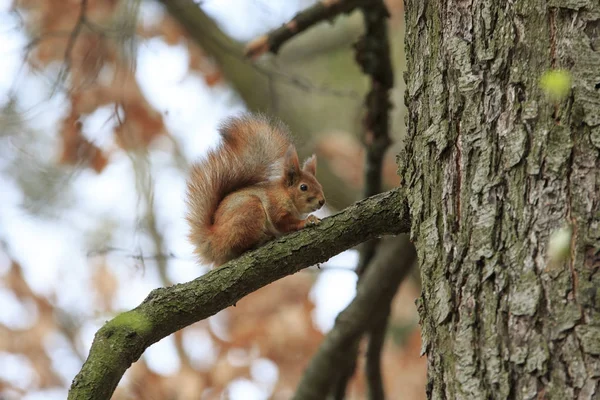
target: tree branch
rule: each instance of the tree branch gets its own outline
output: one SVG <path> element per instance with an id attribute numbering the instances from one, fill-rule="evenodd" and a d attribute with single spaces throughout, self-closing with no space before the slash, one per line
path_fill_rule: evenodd
<path id="1" fill-rule="evenodd" d="M 356 53 L 356 59 L 363 71 L 371 77 L 371 89 L 367 95 L 365 103 L 367 112 L 363 121 L 365 132 L 364 140 L 366 148 L 364 197 L 369 197 L 381 192 L 382 188 L 382 169 L 384 156 L 391 143 L 389 132 L 389 112 L 391 105 L 389 98 L 389 92 L 394 86 L 394 77 L 391 62 L 387 28 L 387 21 L 389 14 L 383 0 L 376 0 L 362 7 L 365 26 L 365 33 L 355 45 Z M 376 241 L 370 241 L 362 244 L 357 274 L 361 275 L 375 253 Z"/>
<path id="2" fill-rule="evenodd" d="M 354 346 L 363 333 L 365 328 L 381 318 L 381 310 L 387 308 L 395 294 L 399 285 L 408 274 L 416 257 L 416 252 L 407 235 L 393 239 L 380 249 L 363 276 L 362 283 L 358 287 L 356 296 L 346 309 L 339 314 L 334 327 L 327 335 L 306 370 L 298 386 L 294 400 L 318 400 L 326 398 L 333 380 L 341 365 L 344 366 L 355 360 L 355 356 L 352 352 L 348 353 L 348 348 Z"/>
<path id="3" fill-rule="evenodd" d="M 391 143 L 389 132 L 389 113 L 391 105 L 388 95 L 394 84 L 394 76 L 391 61 L 387 27 L 387 20 L 390 15 L 383 0 L 373 0 L 361 6 L 364 19 L 365 32 L 355 45 L 356 59 L 364 73 L 371 76 L 371 88 L 365 100 L 367 111 L 363 121 L 365 131 L 364 140 L 366 148 L 364 197 L 369 197 L 382 191 L 382 167 L 385 154 Z M 367 354 L 366 373 L 371 399 L 384 399 L 383 385 L 380 367 L 380 362 L 390 305 L 388 304 L 381 307 L 383 314 L 369 331 L 369 344 Z M 362 276 L 376 253 L 377 247 L 377 238 L 363 243 L 360 247 L 360 255 L 357 271 L 359 278 L 358 286 L 362 284 Z M 337 380 L 334 397 L 341 400 L 345 392 L 345 386 L 354 373 L 357 362 L 353 361 L 346 366 Z M 358 354 L 358 342 L 348 350 L 356 358 Z"/>
<path id="4" fill-rule="evenodd" d="M 324 0 L 318 2 L 312 6 L 296 14 L 291 20 L 280 27 L 266 34 L 255 39 L 248 44 L 245 49 L 245 55 L 250 58 L 255 59 L 268 52 L 276 54 L 281 46 L 290 39 L 303 31 L 320 22 L 326 20 L 331 20 L 341 14 L 348 14 L 358 7 L 362 3 L 366 3 L 366 0 Z"/>
<path id="5" fill-rule="evenodd" d="M 346 399 L 346 394 L 348 383 L 353 376 L 356 370 L 357 360 L 360 342 L 360 337 L 347 349 L 347 360 L 345 364 L 340 366 L 340 370 L 335 378 L 330 391 L 333 400 L 342 400 Z"/>
<path id="6" fill-rule="evenodd" d="M 394 86 L 394 76 L 391 61 L 387 27 L 387 20 L 390 16 L 383 0 L 374 0 L 361 7 L 363 13 L 365 26 L 365 33 L 355 45 L 356 55 L 356 60 L 361 67 L 364 73 L 371 77 L 371 88 L 366 98 L 367 113 L 364 119 L 365 135 L 365 141 L 367 148 L 365 171 L 365 198 L 381 192 L 382 178 L 382 167 L 384 155 L 391 142 L 389 134 L 389 112 L 391 105 L 389 98 L 389 92 Z"/>
<path id="7" fill-rule="evenodd" d="M 366 358 L 366 376 L 368 389 L 369 400 L 385 400 L 385 394 L 383 384 L 383 377 L 381 369 L 381 356 L 387 331 L 388 322 L 391 310 L 391 303 L 383 304 L 378 311 L 379 317 L 375 320 L 369 332 L 369 339 Z"/>
<path id="8" fill-rule="evenodd" d="M 153 290 L 139 306 L 132 310 L 121 314 L 105 324 L 96 334 L 87 359 L 78 375 L 73 380 L 68 399 L 81 399 L 90 400 L 110 398 L 123 374 L 132 363 L 138 360 L 147 347 L 182 328 L 210 316 L 235 303 L 248 294 L 266 285 L 309 266 L 326 261 L 331 257 L 366 240 L 386 234 L 397 234 L 409 231 L 408 209 L 400 188 L 361 201 L 339 213 L 323 220 L 318 226 L 304 229 L 273 241 L 190 282 Z"/>

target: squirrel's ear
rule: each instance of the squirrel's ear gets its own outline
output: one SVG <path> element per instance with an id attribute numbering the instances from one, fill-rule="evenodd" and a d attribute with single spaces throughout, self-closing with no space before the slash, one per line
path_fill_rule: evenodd
<path id="1" fill-rule="evenodd" d="M 313 155 L 304 162 L 303 167 L 303 171 L 304 171 L 311 174 L 311 175 L 316 176 L 316 172 L 317 162 L 316 155 L 313 154 Z"/>
<path id="2" fill-rule="evenodd" d="M 284 179 L 290 187 L 296 183 L 300 176 L 300 171 L 299 162 L 298 158 L 297 153 L 293 145 L 289 145 L 284 158 Z"/>

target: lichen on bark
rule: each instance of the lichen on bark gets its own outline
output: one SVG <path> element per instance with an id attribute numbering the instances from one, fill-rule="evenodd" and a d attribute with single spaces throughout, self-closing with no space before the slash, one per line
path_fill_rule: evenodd
<path id="1" fill-rule="evenodd" d="M 569 398 L 590 399 L 599 396 L 600 283 L 600 152 L 600 3 L 596 1 L 494 0 L 406 0 L 406 27 L 408 132 L 407 145 L 399 166 L 407 194 L 411 213 L 411 233 L 417 247 L 424 289 L 418 303 L 423 333 L 423 350 L 428 353 L 429 399 L 562 399 Z M 571 91 L 565 100 L 557 102 L 546 97 L 539 84 L 540 77 L 548 70 L 566 69 L 572 78 Z M 571 254 L 563 263 L 548 262 L 548 241 L 552 232 L 565 226 L 572 227 Z"/>

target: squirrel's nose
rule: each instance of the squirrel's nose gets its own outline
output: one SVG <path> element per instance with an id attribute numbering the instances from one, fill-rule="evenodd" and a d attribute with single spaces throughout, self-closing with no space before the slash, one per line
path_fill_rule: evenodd
<path id="1" fill-rule="evenodd" d="M 322 206 L 325 204 L 325 199 L 322 199 L 319 201 L 319 205 Z"/>

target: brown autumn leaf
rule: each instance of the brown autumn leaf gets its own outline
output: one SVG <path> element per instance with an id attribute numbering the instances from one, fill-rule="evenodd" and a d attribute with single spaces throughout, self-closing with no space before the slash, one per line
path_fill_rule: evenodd
<path id="1" fill-rule="evenodd" d="M 231 346 L 248 349 L 257 348 L 260 356 L 271 360 L 279 367 L 279 380 L 277 384 L 278 390 L 294 387 L 306 365 L 322 340 L 323 334 L 314 327 L 311 315 L 315 305 L 307 298 L 314 281 L 312 274 L 297 274 L 285 278 L 259 290 L 247 296 L 238 302 L 235 307 L 228 309 L 231 342 Z"/>
<path id="2" fill-rule="evenodd" d="M 8 352 L 24 355 L 29 359 L 36 374 L 37 386 L 41 388 L 46 388 L 60 385 L 61 380 L 52 367 L 52 363 L 46 351 L 44 341 L 49 334 L 56 332 L 57 328 L 54 316 L 54 309 L 48 300 L 34 293 L 25 280 L 20 265 L 13 261 L 9 270 L 2 278 L 5 286 L 12 291 L 19 300 L 25 303 L 32 302 L 36 306 L 38 318 L 32 326 L 24 329 L 13 330 L 0 324 L 0 348 Z"/>
<path id="3" fill-rule="evenodd" d="M 74 112 L 82 113 L 90 113 L 99 107 L 110 104 L 120 105 L 121 110 L 115 113 L 118 124 L 114 131 L 119 146 L 126 150 L 147 147 L 156 137 L 166 134 L 166 128 L 161 114 L 153 108 L 143 95 L 132 71 L 125 69 L 121 69 L 106 83 L 96 82 L 96 84 L 77 91 L 71 96 Z"/>
<path id="4" fill-rule="evenodd" d="M 105 260 L 102 260 L 100 264 L 95 267 L 93 273 L 92 282 L 97 294 L 98 302 L 102 311 L 110 311 L 112 308 L 112 302 L 116 295 L 119 285 L 119 281 L 108 267 Z"/>
<path id="5" fill-rule="evenodd" d="M 102 51 L 107 49 L 105 43 L 109 39 L 97 31 L 102 24 L 110 20 L 116 9 L 117 1 L 107 0 L 88 0 L 86 9 L 85 24 L 80 21 L 80 0 L 40 0 L 38 1 L 24 1 L 14 2 L 14 6 L 23 11 L 23 21 L 28 32 L 36 40 L 30 60 L 44 66 L 53 61 L 64 61 L 68 46 L 72 46 L 71 53 L 71 62 L 75 68 L 87 65 L 89 67 L 96 64 L 94 59 L 102 55 Z M 77 35 L 72 35 L 78 25 Z"/>
<path id="6" fill-rule="evenodd" d="M 175 397 L 179 400 L 197 400 L 207 387 L 206 378 L 203 374 L 189 366 L 184 365 L 175 376 L 172 377 L 168 380 L 167 385 L 170 391 L 175 394 Z"/>
<path id="7" fill-rule="evenodd" d="M 117 139 L 117 143 L 123 148 L 127 150 L 138 148 L 145 148 L 157 137 L 165 133 L 165 128 L 163 122 L 162 115 L 156 111 L 147 103 L 132 103 L 130 104 L 121 104 L 125 116 L 120 123 L 115 129 L 115 134 Z"/>
<path id="8" fill-rule="evenodd" d="M 164 399 L 173 398 L 174 393 L 171 392 L 167 384 L 169 377 L 164 377 L 150 370 L 144 360 L 140 359 L 129 368 L 127 377 L 128 384 L 120 390 L 124 399 Z"/>
<path id="9" fill-rule="evenodd" d="M 103 104 L 118 104 L 123 108 L 119 126 L 115 130 L 115 135 L 120 146 L 126 149 L 145 147 L 157 136 L 165 133 L 161 115 L 149 105 L 139 89 L 129 61 L 118 55 L 123 44 L 118 34 L 107 34 L 106 29 L 112 29 L 109 24 L 117 9 L 118 0 L 87 0 L 84 21 L 81 20 L 81 0 L 43 0 L 14 3 L 24 14 L 24 23 L 34 40 L 28 59 L 36 68 L 42 68 L 53 62 L 60 62 L 64 72 L 69 72 L 69 78 L 66 82 L 69 86 L 72 114 L 65 119 L 62 130 L 63 144 L 61 163 L 73 165 L 84 161 L 99 173 L 105 166 L 108 160 L 102 152 L 83 137 L 79 127 L 75 122 L 81 114 L 90 114 Z M 159 25 L 166 36 L 180 37 L 183 30 L 172 20 Z M 100 82 L 99 73 L 105 67 L 116 72 L 110 82 Z M 217 77 L 211 74 L 210 81 L 216 81 Z"/>
<path id="10" fill-rule="evenodd" d="M 207 85 L 211 87 L 223 81 L 224 77 L 217 63 L 210 57 L 199 47 L 193 42 L 188 39 L 186 39 L 189 56 L 189 69 L 194 72 L 199 72 L 204 78 Z"/>
<path id="11" fill-rule="evenodd" d="M 226 357 L 220 357 L 212 368 L 208 373 L 211 385 L 212 388 L 218 391 L 224 390 L 230 382 L 237 378 L 249 376 L 249 369 L 247 365 L 235 366 L 230 363 Z M 225 356 L 225 353 L 221 354 Z"/>
<path id="12" fill-rule="evenodd" d="M 71 79 L 70 83 L 72 88 L 84 87 L 94 83 L 96 80 L 100 71 L 107 61 L 114 58 L 114 52 L 109 51 L 109 45 L 107 41 L 102 35 L 94 33 L 79 34 L 76 40 L 75 40 L 71 55 L 70 64 Z"/>
<path id="13" fill-rule="evenodd" d="M 83 165 L 91 167 L 99 174 L 105 168 L 108 162 L 108 157 L 102 151 L 102 150 L 87 140 L 83 135 L 81 131 L 82 125 L 77 114 L 71 113 L 63 120 L 61 129 L 62 147 L 59 163 L 65 165 Z"/>
<path id="14" fill-rule="evenodd" d="M 210 87 L 214 86 L 222 82 L 223 80 L 223 76 L 221 72 L 222 71 L 217 70 L 212 73 L 206 74 L 204 76 L 205 83 Z"/>
<path id="15" fill-rule="evenodd" d="M 190 40 L 186 31 L 182 28 L 180 24 L 169 15 L 165 15 L 160 21 L 149 26 L 139 26 L 138 31 L 139 35 L 145 38 L 160 37 L 169 45 L 177 45 L 183 42 L 188 50 L 189 58 L 188 66 L 191 71 L 198 72 L 203 76 L 205 81 L 208 86 L 213 86 L 223 81 L 223 75 L 216 62 L 209 57 L 194 41 Z"/>

